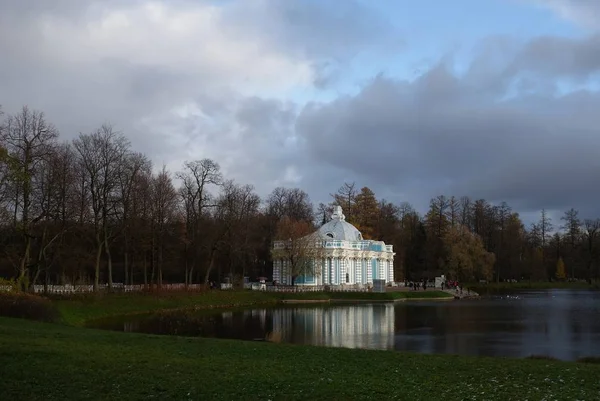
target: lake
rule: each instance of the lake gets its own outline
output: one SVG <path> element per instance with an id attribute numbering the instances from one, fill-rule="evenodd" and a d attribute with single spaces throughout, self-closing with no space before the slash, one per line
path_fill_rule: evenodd
<path id="1" fill-rule="evenodd" d="M 600 292 L 580 290 L 544 290 L 522 292 L 473 300 L 465 300 L 445 302 L 427 301 L 361 304 L 319 304 L 258 308 L 214 313 L 172 312 L 102 322 L 95 326 L 115 330 L 151 333 L 269 341 L 311 345 L 449 354 L 524 357 L 535 355 L 549 356 L 564 360 L 573 360 L 587 356 L 600 356 Z"/>

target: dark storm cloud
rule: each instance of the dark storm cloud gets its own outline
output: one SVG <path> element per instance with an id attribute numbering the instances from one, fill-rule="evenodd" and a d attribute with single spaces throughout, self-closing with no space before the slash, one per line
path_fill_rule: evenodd
<path id="1" fill-rule="evenodd" d="M 448 195 L 467 195 L 492 201 L 507 201 L 520 211 L 578 208 L 588 215 L 600 214 L 597 200 L 600 196 L 600 164 L 599 95 L 593 92 L 581 91 L 562 96 L 520 91 L 512 85 L 525 69 L 553 81 L 558 76 L 592 75 L 599 70 L 588 51 L 596 39 L 592 38 L 581 41 L 557 41 L 561 45 L 555 47 L 535 41 L 527 44 L 505 63 L 510 66 L 511 76 L 507 77 L 507 69 L 482 72 L 484 63 L 477 59 L 479 74 L 456 77 L 444 60 L 414 82 L 399 81 L 379 75 L 356 96 L 339 99 L 328 104 L 310 104 L 302 111 L 297 121 L 297 130 L 305 138 L 309 152 L 315 160 L 326 161 L 339 168 L 351 171 L 357 176 L 369 176 L 378 188 L 394 187 L 407 194 L 408 200 L 420 202 L 441 193 Z M 547 67 L 546 63 L 559 60 L 563 54 L 568 60 L 557 66 Z"/>
<path id="2" fill-rule="evenodd" d="M 576 39 L 553 37 L 540 37 L 528 43 L 518 54 L 507 73 L 512 74 L 524 71 L 531 71 L 537 74 L 545 74 L 548 78 L 565 77 L 571 77 L 577 79 L 586 79 L 599 72 L 600 66 L 600 34 L 581 39 Z"/>

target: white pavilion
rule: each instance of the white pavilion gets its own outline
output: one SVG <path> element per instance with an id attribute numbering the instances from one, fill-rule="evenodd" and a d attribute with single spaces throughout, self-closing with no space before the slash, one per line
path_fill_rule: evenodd
<path id="1" fill-rule="evenodd" d="M 386 245 L 383 241 L 365 240 L 358 229 L 346 221 L 341 206 L 335 206 L 332 216 L 332 220 L 324 224 L 313 234 L 316 251 L 312 260 L 312 273 L 296 277 L 293 284 L 306 286 L 327 285 L 371 286 L 374 279 L 385 280 L 386 284 L 394 281 L 394 269 L 393 264 L 394 254 L 392 245 Z M 273 280 L 279 284 L 292 285 L 292 277 L 288 261 L 284 258 L 276 258 L 273 262 Z M 274 241 L 274 250 L 286 248 L 286 241 Z"/>

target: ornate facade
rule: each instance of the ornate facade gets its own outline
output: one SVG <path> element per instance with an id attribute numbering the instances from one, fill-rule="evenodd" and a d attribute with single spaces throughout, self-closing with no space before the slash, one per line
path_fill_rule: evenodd
<path id="1" fill-rule="evenodd" d="M 314 244 L 314 252 L 309 252 L 311 268 L 307 272 L 295 278 L 294 285 L 371 285 L 374 279 L 383 279 L 387 284 L 394 281 L 393 259 L 395 254 L 392 245 L 386 245 L 383 241 L 365 240 L 358 229 L 346 221 L 341 206 L 336 206 L 331 220 L 323 225 L 313 234 L 309 238 L 311 245 Z M 280 284 L 292 285 L 292 271 L 287 257 L 274 257 L 273 274 L 273 280 Z M 286 241 L 274 241 L 274 254 L 286 247 Z"/>

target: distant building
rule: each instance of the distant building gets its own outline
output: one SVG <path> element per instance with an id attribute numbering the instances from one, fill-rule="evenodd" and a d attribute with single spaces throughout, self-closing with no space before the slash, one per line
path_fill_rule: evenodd
<path id="1" fill-rule="evenodd" d="M 311 268 L 296 277 L 293 284 L 298 285 L 371 285 L 374 279 L 383 279 L 387 284 L 394 281 L 393 259 L 395 254 L 392 245 L 386 245 L 383 241 L 365 240 L 358 229 L 346 221 L 341 206 L 336 206 L 332 215 L 332 220 L 324 224 L 314 233 L 303 239 L 313 247 L 312 252 L 306 252 Z M 285 250 L 287 241 L 275 241 L 274 245 L 273 278 L 278 284 L 292 285 L 292 273 L 289 259 L 283 256 L 277 257 L 277 250 Z"/>

